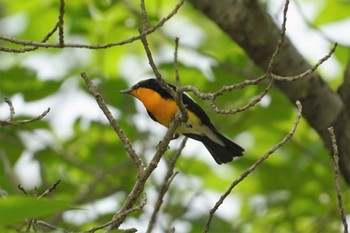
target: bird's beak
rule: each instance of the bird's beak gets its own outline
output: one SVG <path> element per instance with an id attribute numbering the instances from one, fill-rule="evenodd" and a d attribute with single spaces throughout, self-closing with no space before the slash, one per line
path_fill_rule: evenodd
<path id="1" fill-rule="evenodd" d="M 124 94 L 131 94 L 132 90 L 133 89 L 129 88 L 124 90 L 119 91 L 119 93 Z"/>

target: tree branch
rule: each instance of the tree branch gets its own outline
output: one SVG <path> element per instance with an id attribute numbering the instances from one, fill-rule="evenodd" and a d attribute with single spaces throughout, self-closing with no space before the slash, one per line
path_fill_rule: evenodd
<path id="1" fill-rule="evenodd" d="M 64 45 L 64 15 L 65 11 L 64 6 L 65 8 L 65 4 L 64 0 L 60 0 L 59 14 L 58 21 L 59 37 L 59 44 L 62 49 Z"/>
<path id="2" fill-rule="evenodd" d="M 161 27 L 171 18 L 175 15 L 183 4 L 185 0 L 180 0 L 179 2 L 169 14 L 161 19 L 157 24 L 149 28 L 141 34 L 118 42 L 114 42 L 105 44 L 96 44 L 98 45 L 87 44 L 65 43 L 61 44 L 61 42 L 57 43 L 51 43 L 39 42 L 24 40 L 16 38 L 9 37 L 4 35 L 0 35 L 0 40 L 6 41 L 11 43 L 20 45 L 25 46 L 33 46 L 33 48 L 13 49 L 0 46 L 0 51 L 13 52 L 26 52 L 34 50 L 38 48 L 74 48 L 97 49 L 104 49 L 122 45 L 134 42 L 134 41 L 139 40 L 146 35 L 150 34 L 157 30 Z M 60 26 L 57 22 L 56 29 Z"/>
<path id="3" fill-rule="evenodd" d="M 213 218 L 215 213 L 220 206 L 226 198 L 231 192 L 233 188 L 241 182 L 250 174 L 264 161 L 269 158 L 270 155 L 274 153 L 274 152 L 285 144 L 288 140 L 292 138 L 295 132 L 300 120 L 302 112 L 302 107 L 301 103 L 297 100 L 296 104 L 298 111 L 295 121 L 292 128 L 288 134 L 277 144 L 273 146 L 270 150 L 265 153 L 263 157 L 258 160 L 250 167 L 244 172 L 243 172 L 239 178 L 234 181 L 220 198 L 215 205 L 209 212 L 209 216 L 202 232 L 205 233 L 209 231 L 209 229 L 212 219 Z"/>
<path id="4" fill-rule="evenodd" d="M 126 136 L 121 128 L 117 122 L 112 115 L 112 114 L 109 110 L 101 94 L 97 91 L 96 87 L 90 80 L 85 72 L 82 72 L 81 75 L 87 86 L 90 93 L 94 96 L 96 101 L 100 108 L 101 109 L 108 120 L 110 124 L 120 139 L 123 144 L 125 149 L 136 166 L 139 171 L 141 171 L 144 169 L 144 165 L 139 157 L 134 150 L 130 141 Z"/>
<path id="5" fill-rule="evenodd" d="M 158 213 L 162 204 L 163 204 L 163 199 L 169 188 L 172 181 L 176 175 L 177 174 L 174 170 L 175 164 L 187 142 L 187 137 L 185 137 L 182 142 L 180 146 L 175 152 L 171 159 L 168 163 L 168 167 L 167 172 L 163 180 L 163 182 L 159 189 L 157 200 L 156 204 L 155 205 L 150 219 L 148 225 L 146 233 L 151 233 L 153 229 L 156 222 Z"/>
<path id="6" fill-rule="evenodd" d="M 186 108 L 183 103 L 182 98 L 182 92 L 176 91 L 171 88 L 165 81 L 162 77 L 162 76 L 157 67 L 154 60 L 146 38 L 146 33 L 145 35 L 141 37 L 141 41 L 144 47 L 149 63 L 156 78 L 160 85 L 170 94 L 177 104 L 180 110 L 182 119 L 183 122 L 187 122 L 187 117 L 188 119 Z M 139 30 L 141 35 L 142 33 L 146 31 L 148 23 L 147 14 L 145 7 L 145 3 L 144 0 L 141 0 L 142 23 L 142 24 Z M 177 44 L 176 42 L 175 53 L 176 55 L 177 53 Z M 177 55 L 174 56 L 175 62 L 177 58 Z"/>
<path id="7" fill-rule="evenodd" d="M 328 130 L 331 137 L 331 139 L 333 150 L 333 163 L 334 177 L 336 190 L 338 205 L 338 209 L 339 213 L 344 229 L 343 233 L 348 233 L 348 226 L 344 209 L 343 204 L 342 195 L 340 186 L 339 173 L 339 159 L 337 143 L 336 136 L 335 136 L 333 127 L 329 127 Z"/>
<path id="8" fill-rule="evenodd" d="M 13 120 L 13 118 L 15 114 L 15 110 L 11 100 L 5 97 L 5 101 L 8 105 L 10 110 L 10 112 L 9 116 L 7 120 L 0 120 L 0 127 L 6 126 L 7 125 L 18 126 L 27 124 L 40 120 L 46 116 L 49 113 L 50 109 L 51 108 L 49 108 L 39 115 L 30 119 L 24 120 Z"/>

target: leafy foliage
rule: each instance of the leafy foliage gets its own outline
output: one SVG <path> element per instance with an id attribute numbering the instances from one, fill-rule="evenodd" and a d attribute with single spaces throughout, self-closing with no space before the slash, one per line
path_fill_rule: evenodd
<path id="1" fill-rule="evenodd" d="M 48 104 L 53 111 L 40 122 L 17 127 L 7 126 L 0 128 L 0 191 L 7 193 L 8 197 L 0 200 L 0 225 L 8 225 L 25 219 L 51 215 L 48 221 L 57 226 L 75 231 L 81 231 L 106 223 L 123 203 L 137 178 L 137 172 L 120 141 L 80 80 L 79 73 L 85 71 L 95 81 L 117 120 L 144 161 L 149 161 L 164 133 L 130 97 L 119 95 L 118 91 L 146 77 L 152 76 L 140 41 L 129 44 L 98 50 L 90 50 L 65 48 L 63 57 L 61 49 L 40 49 L 27 53 L 14 54 L 1 52 L 0 59 L 5 63 L 0 65 L 0 101 L 5 95 L 13 100 L 17 119 L 39 114 Z M 211 226 L 211 232 L 339 232 L 340 221 L 337 212 L 331 159 L 327 155 L 317 136 L 303 121 L 299 126 L 295 137 L 234 189 L 231 201 L 223 204 L 223 210 L 216 215 Z M 206 101 L 193 97 L 208 113 L 219 130 L 245 147 L 245 157 L 230 164 L 217 166 L 199 144 L 189 143 L 176 164 L 177 175 L 169 189 L 160 213 L 158 231 L 164 231 L 173 225 L 178 232 L 197 232 L 201 231 L 211 208 L 219 197 L 236 178 L 282 138 L 292 126 L 295 115 L 295 107 L 274 88 L 262 103 L 244 112 L 233 115 L 217 115 Z M 180 78 L 183 85 L 190 84 L 208 92 L 216 91 L 223 86 L 258 77 L 262 73 L 245 55 L 242 50 L 214 25 L 188 5 L 184 5 L 180 12 L 162 28 L 148 36 L 152 51 L 165 78 L 171 82 L 175 81 L 173 59 L 175 35 L 180 37 L 179 61 Z M 65 40 L 70 43 L 103 44 L 122 40 L 137 35 L 140 22 L 139 1 L 66 1 L 65 16 Z M 57 21 L 59 1 L 35 0 L 28 1 L 6 0 L 0 3 L 0 25 L 5 24 L 4 34 L 18 38 L 39 41 L 52 29 Z M 63 180 L 52 193 L 53 200 L 43 199 L 39 200 L 13 196 L 21 192 L 16 188 L 18 179 L 29 191 L 35 187 L 26 184 L 31 178 L 20 176 L 19 161 L 25 152 L 31 154 L 30 160 L 39 163 L 40 182 L 35 184 L 37 193 L 43 193 L 58 178 Z M 169 160 L 179 145 L 174 141 L 156 171 L 148 182 L 145 191 L 148 197 L 146 209 L 132 215 L 125 223 L 125 227 L 134 227 L 135 222 L 142 226 L 146 226 L 167 166 L 164 161 Z M 218 104 L 223 108 L 236 108 L 245 104 L 265 88 L 266 83 L 225 94 L 218 99 Z M 328 0 L 314 21 L 316 25 L 348 19 L 348 2 Z M 177 1 L 147 1 L 147 8 L 150 24 L 155 24 L 172 9 Z M 109 198 L 117 208 L 103 211 L 91 205 Z M 344 67 L 346 49 L 342 48 L 335 55 Z M 0 118 L 7 119 L 9 111 L 4 102 L 0 107 Z M 72 215 L 62 212 L 76 205 L 84 207 Z M 17 232 L 18 227 L 0 226 L 8 232 Z M 349 201 L 349 191 L 344 191 L 344 203 Z M 58 42 L 56 34 L 48 42 Z M 16 47 L 0 40 L 0 45 Z M 330 85 L 336 85 L 340 80 L 332 80 Z M 43 56 L 46 63 L 42 63 L 38 56 Z M 198 203 L 194 200 L 203 200 L 208 203 Z M 172 26 L 172 22 L 180 22 L 177 26 Z M 12 27 L 18 28 L 15 32 L 11 31 Z"/>
<path id="2" fill-rule="evenodd" d="M 29 218 L 33 218 L 42 217 L 43 215 L 47 215 L 55 213 L 55 212 L 65 210 L 69 208 L 67 204 L 56 200 L 42 199 L 36 199 L 32 197 L 14 196 L 5 199 L 1 199 L 0 202 L 1 211 L 0 216 L 0 226 L 3 225 L 13 224 L 20 221 L 23 221 Z"/>

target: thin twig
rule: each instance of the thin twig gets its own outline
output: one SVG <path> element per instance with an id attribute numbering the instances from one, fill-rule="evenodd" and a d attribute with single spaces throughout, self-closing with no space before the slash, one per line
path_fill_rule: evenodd
<path id="1" fill-rule="evenodd" d="M 32 228 L 34 221 L 34 219 L 29 219 L 27 222 L 26 226 L 26 230 L 24 231 L 29 232 L 30 232 L 31 227 Z"/>
<path id="2" fill-rule="evenodd" d="M 285 37 L 286 27 L 287 19 L 287 15 L 289 4 L 289 0 L 286 0 L 284 7 L 283 16 L 282 28 L 281 31 L 279 40 L 274 52 L 270 60 L 267 70 L 267 74 L 271 74 L 273 68 L 276 63 L 277 59 L 277 57 L 283 45 Z"/>
<path id="3" fill-rule="evenodd" d="M 266 95 L 272 87 L 273 81 L 273 79 L 270 79 L 270 81 L 267 87 L 258 95 L 245 105 L 236 109 L 220 109 L 214 101 L 210 101 L 212 107 L 215 112 L 221 114 L 235 114 L 235 113 L 244 111 L 254 106 L 261 101 L 264 96 L 266 96 Z"/>
<path id="4" fill-rule="evenodd" d="M 265 74 L 253 80 L 246 80 L 240 83 L 224 86 L 220 88 L 220 89 L 216 91 L 211 93 L 207 93 L 203 92 L 196 87 L 189 85 L 184 86 L 180 87 L 180 90 L 184 92 L 193 92 L 195 95 L 204 100 L 213 100 L 227 92 L 230 92 L 237 89 L 242 89 L 246 87 L 246 86 L 255 85 L 266 79 L 269 75 Z M 292 76 L 282 76 L 271 73 L 270 76 L 273 80 L 282 81 L 295 81 L 306 77 L 315 71 L 321 65 L 331 57 L 334 53 L 337 47 L 337 43 L 335 43 L 331 50 L 323 58 L 319 59 L 317 63 L 312 67 L 304 72 L 298 75 Z"/>
<path id="5" fill-rule="evenodd" d="M 90 81 L 86 73 L 82 72 L 81 75 L 85 82 L 87 86 L 90 93 L 95 97 L 96 101 L 103 112 L 109 121 L 112 127 L 117 134 L 121 140 L 126 150 L 138 169 L 138 178 L 135 184 L 133 190 L 129 194 L 127 199 L 124 205 L 115 215 L 112 220 L 100 226 L 94 228 L 85 232 L 94 232 L 101 229 L 108 227 L 107 231 L 117 228 L 123 222 L 127 215 L 134 211 L 138 210 L 138 207 L 133 207 L 136 202 L 143 191 L 144 185 L 146 181 L 155 167 L 151 170 L 149 169 L 150 165 L 145 169 L 144 165 L 139 157 L 133 149 L 131 144 L 129 140 L 124 133 L 114 118 L 106 105 L 104 100 L 101 94 L 96 90 L 96 86 Z M 169 141 L 164 140 L 163 144 L 168 143 L 165 145 L 159 146 L 158 150 L 162 155 L 166 149 L 168 144 L 175 130 L 175 126 L 168 128 L 172 130 L 170 130 L 166 135 Z M 158 153 L 157 161 L 153 163 L 157 164 L 161 157 Z M 168 135 L 171 134 L 171 136 Z M 163 149 L 161 150 L 159 148 Z"/>
<path id="6" fill-rule="evenodd" d="M 140 204 L 136 206 L 126 210 L 120 214 L 124 216 L 124 218 L 131 213 L 132 213 L 136 211 L 141 210 L 147 203 L 147 198 L 145 194 L 144 197 Z M 103 228 L 109 227 L 113 224 L 115 220 L 114 219 L 100 226 L 96 227 L 95 227 L 87 231 L 84 231 L 84 233 L 93 233 L 98 230 L 105 229 Z M 134 228 L 130 228 L 132 229 L 123 230 L 119 229 L 120 231 L 127 232 L 134 232 L 138 231 Z M 107 229 L 106 232 L 110 230 L 108 229 Z"/>
<path id="7" fill-rule="evenodd" d="M 5 101 L 8 105 L 10 110 L 10 114 L 7 120 L 0 120 L 0 127 L 8 125 L 17 126 L 26 124 L 34 122 L 40 120 L 46 116 L 49 113 L 50 109 L 51 108 L 49 108 L 41 114 L 33 118 L 25 120 L 18 120 L 14 121 L 13 119 L 15 112 L 15 110 L 11 100 L 10 99 L 5 97 Z"/>
<path id="8" fill-rule="evenodd" d="M 163 139 L 159 144 L 156 152 L 151 161 L 148 165 L 143 171 L 139 171 L 138 177 L 135 184 L 133 188 L 121 209 L 114 214 L 112 223 L 108 226 L 107 231 L 110 231 L 119 228 L 120 224 L 124 221 L 127 215 L 127 211 L 132 208 L 135 203 L 143 191 L 145 183 L 154 170 L 157 166 L 162 156 L 166 151 L 171 140 L 172 139 L 176 129 L 182 120 L 182 116 L 178 113 L 176 113 Z M 139 30 L 141 37 L 141 42 L 142 42 L 151 67 L 156 77 L 159 82 L 173 97 L 175 100 L 177 97 L 177 93 L 171 88 L 166 84 L 156 66 L 149 48 L 145 32 L 147 29 L 148 20 L 147 22 L 147 13 L 145 7 L 145 1 L 141 0 L 140 8 L 141 8 L 142 23 Z"/>
<path id="9" fill-rule="evenodd" d="M 271 74 L 271 76 L 274 80 L 283 81 L 295 81 L 299 79 L 304 78 L 311 74 L 312 73 L 322 64 L 326 61 L 332 56 L 336 49 L 338 44 L 336 42 L 330 51 L 329 51 L 327 55 L 320 59 L 319 59 L 317 63 L 309 69 L 302 73 L 298 75 L 292 76 L 281 76 L 273 74 Z"/>
<path id="10" fill-rule="evenodd" d="M 147 198 L 146 194 L 143 195 L 143 199 L 140 203 L 140 204 L 127 210 L 122 214 L 126 215 L 130 215 L 129 214 L 142 209 L 147 203 Z"/>
<path id="11" fill-rule="evenodd" d="M 117 122 L 112 115 L 105 102 L 103 97 L 102 96 L 97 90 L 95 85 L 90 80 L 85 72 L 82 72 L 81 75 L 87 86 L 89 91 L 94 97 L 101 110 L 102 110 L 107 119 L 114 130 L 119 137 L 124 146 L 125 149 L 136 166 L 139 171 L 144 169 L 144 165 L 139 157 L 134 150 L 130 141 L 124 133 L 123 131 Z"/>
<path id="12" fill-rule="evenodd" d="M 166 174 L 163 180 L 163 182 L 159 189 L 157 200 L 157 201 L 154 207 L 151 217 L 149 221 L 148 226 L 146 233 L 151 233 L 153 229 L 157 219 L 157 216 L 159 212 L 160 208 L 163 203 L 163 199 L 165 195 L 169 188 L 172 181 L 177 174 L 174 170 L 175 164 L 187 142 L 187 137 L 185 137 L 182 142 L 180 146 L 176 151 L 172 157 L 168 164 L 168 169 Z"/>
<path id="13" fill-rule="evenodd" d="M 333 151 L 333 163 L 334 177 L 336 189 L 338 208 L 339 213 L 344 229 L 343 233 L 348 233 L 348 226 L 344 209 L 343 204 L 342 195 L 341 191 L 339 173 L 340 175 L 339 168 L 339 155 L 336 137 L 334 131 L 333 127 L 329 127 L 328 130 L 330 134 Z"/>
<path id="14" fill-rule="evenodd" d="M 183 122 L 187 122 L 188 120 L 188 113 L 186 109 L 186 107 L 183 102 L 183 91 L 180 90 L 181 85 L 179 73 L 178 64 L 178 53 L 179 43 L 179 39 L 177 36 L 175 39 L 174 64 L 174 68 L 176 81 L 176 92 L 177 94 L 175 100 L 176 103 L 179 107 L 183 120 Z"/>
<path id="15" fill-rule="evenodd" d="M 42 228 L 43 227 L 47 228 L 47 229 L 51 230 L 50 232 L 54 230 L 57 230 L 55 231 L 54 232 L 58 231 L 56 232 L 61 232 L 65 233 L 72 232 L 65 229 L 58 227 L 44 221 L 40 220 L 36 220 L 35 223 L 33 223 L 36 227 L 39 226 Z"/>
<path id="16" fill-rule="evenodd" d="M 47 110 L 46 110 L 41 114 L 36 117 L 30 119 L 24 120 L 10 121 L 6 121 L 0 120 L 0 126 L 11 125 L 13 126 L 17 126 L 26 124 L 34 122 L 42 119 L 43 118 L 49 113 L 50 109 L 49 107 Z"/>
<path id="17" fill-rule="evenodd" d="M 52 35 L 56 32 L 59 26 L 59 23 L 56 23 L 53 29 L 46 35 L 45 36 L 42 40 L 41 42 L 45 42 L 49 40 Z M 36 49 L 40 47 L 34 47 Z"/>
<path id="18" fill-rule="evenodd" d="M 18 184 L 18 186 L 17 186 L 19 190 L 21 190 L 25 195 L 29 195 L 28 194 L 22 185 L 23 184 Z"/>
<path id="19" fill-rule="evenodd" d="M 179 75 L 178 62 L 178 51 L 179 43 L 179 39 L 177 36 L 174 41 L 175 41 L 175 45 L 174 58 L 174 68 L 176 81 L 176 85 L 177 87 L 181 87 L 180 79 Z"/>
<path id="20" fill-rule="evenodd" d="M 284 8 L 283 17 L 282 30 L 281 28 L 280 38 L 273 54 L 271 58 L 265 75 L 262 76 L 252 82 L 243 82 L 243 83 L 221 88 L 220 90 L 207 96 L 208 101 L 209 100 L 214 111 L 221 114 L 234 114 L 243 111 L 256 105 L 268 92 L 271 89 L 273 80 L 274 80 L 271 75 L 272 74 L 272 70 L 276 62 L 279 53 L 283 45 L 285 37 L 287 17 L 288 8 L 289 4 L 289 0 L 286 0 Z M 225 92 L 233 90 L 233 89 L 242 88 L 247 85 L 251 85 L 253 83 L 257 83 L 267 78 L 270 78 L 270 81 L 268 87 L 250 102 L 244 106 L 237 109 L 220 109 L 215 102 L 217 96 L 221 95 Z M 198 89 L 195 91 L 198 93 Z M 203 96 L 205 95 L 200 95 Z"/>
<path id="21" fill-rule="evenodd" d="M 229 194 L 231 193 L 232 189 L 242 181 L 257 168 L 257 166 L 261 164 L 264 161 L 269 158 L 270 155 L 274 153 L 274 152 L 285 144 L 288 140 L 292 138 L 295 132 L 300 120 L 302 111 L 302 106 L 301 104 L 298 100 L 296 103 L 298 110 L 298 112 L 294 123 L 292 128 L 288 134 L 277 144 L 273 146 L 270 150 L 265 153 L 263 157 L 256 161 L 254 164 L 241 174 L 241 176 L 232 183 L 226 191 L 220 198 L 216 203 L 212 209 L 210 210 L 209 215 L 203 230 L 202 232 L 205 233 L 209 231 L 209 229 L 212 219 L 213 218 L 215 213 L 220 206 Z"/>
<path id="22" fill-rule="evenodd" d="M 62 49 L 64 45 L 64 22 L 65 4 L 64 0 L 60 0 L 59 13 L 58 21 L 59 37 L 59 44 Z"/>
<path id="23" fill-rule="evenodd" d="M 32 46 L 28 48 L 28 47 L 17 49 L 12 48 L 8 48 L 0 46 L 0 51 L 10 52 L 15 53 L 23 53 L 33 51 L 39 48 L 38 46 Z M 41 41 L 43 43 L 44 43 L 56 32 L 58 27 L 58 23 L 56 23 L 56 24 L 52 30 L 46 35 L 45 36 Z M 1 34 L 0 36 L 1 38 Z"/>
<path id="24" fill-rule="evenodd" d="M 46 197 L 57 188 L 57 187 L 61 181 L 61 179 L 58 179 L 51 187 L 46 190 L 43 194 L 38 197 L 38 199 L 40 199 Z"/>
<path id="25" fill-rule="evenodd" d="M 113 223 L 113 220 L 110 221 L 102 225 L 95 227 L 94 227 L 89 230 L 82 232 L 85 233 L 93 233 L 99 230 L 104 229 L 109 226 Z"/>
<path id="26" fill-rule="evenodd" d="M 62 179 L 58 179 L 51 187 L 46 190 L 43 194 L 36 198 L 39 199 L 46 197 L 52 192 L 56 189 L 61 180 Z M 33 228 L 35 232 L 36 230 L 36 229 L 38 221 L 36 218 L 32 218 L 27 221 L 26 228 L 26 232 L 30 232 L 30 229 Z M 18 185 L 19 190 L 20 188 L 26 195 L 26 193 L 22 186 L 20 185 Z M 33 196 L 37 196 L 36 190 L 33 195 Z M 41 225 L 46 225 L 44 224 L 38 224 Z M 55 229 L 57 228 L 55 227 L 54 227 Z"/>
<path id="27" fill-rule="evenodd" d="M 176 129 L 181 121 L 179 115 L 180 114 L 176 114 L 167 131 L 163 139 L 159 145 L 158 144 L 157 150 L 151 161 L 146 168 L 144 166 L 139 158 L 133 150 L 131 151 L 134 153 L 129 152 L 132 158 L 135 154 L 136 158 L 132 159 L 137 163 L 136 160 L 140 160 L 138 167 L 143 169 L 138 169 L 138 177 L 131 192 L 129 194 L 123 206 L 114 215 L 112 220 L 106 224 L 103 224 L 104 228 L 107 227 L 106 231 L 110 231 L 119 228 L 120 224 L 124 221 L 127 216 L 134 207 L 133 207 L 143 191 L 145 183 L 154 170 L 157 166 L 162 156 L 167 149 L 169 143 L 173 137 Z M 95 87 L 87 77 L 85 73 L 82 73 L 82 77 L 88 85 L 89 90 L 94 96 L 100 107 L 121 139 L 125 147 L 131 142 L 123 140 L 126 138 L 118 125 L 118 128 L 114 119 L 109 112 L 108 108 L 105 105 L 102 96 L 97 92 Z M 145 37 L 146 34 L 145 31 L 147 27 L 147 15 L 144 4 L 144 1 L 141 1 L 142 20 L 142 24 L 140 28 L 140 38 L 144 45 L 150 63 L 157 78 L 161 79 L 161 76 L 156 67 L 154 62 Z M 130 147 L 132 149 L 131 144 Z"/>
<path id="28" fill-rule="evenodd" d="M 245 111 L 245 110 L 254 106 L 266 95 L 271 88 L 274 80 L 281 81 L 295 81 L 306 77 L 314 72 L 317 68 L 331 57 L 334 53 L 337 47 L 337 43 L 335 43 L 331 50 L 323 58 L 319 59 L 317 63 L 309 69 L 302 73 L 298 75 L 292 76 L 282 76 L 276 75 L 272 73 L 268 74 L 267 73 L 253 80 L 246 80 L 240 83 L 224 86 L 218 90 L 214 92 L 210 93 L 205 93 L 201 91 L 196 87 L 189 85 L 184 86 L 179 88 L 181 92 L 190 91 L 200 98 L 205 100 L 209 100 L 212 108 L 216 112 L 222 114 L 234 114 L 238 112 Z M 216 98 L 222 95 L 227 92 L 237 89 L 241 89 L 249 85 L 255 85 L 266 79 L 268 77 L 270 77 L 270 81 L 266 89 L 263 91 L 251 101 L 246 105 L 236 109 L 221 109 L 215 102 Z"/>
<path id="29" fill-rule="evenodd" d="M 169 143 L 173 138 L 173 136 L 177 128 L 181 121 L 179 114 L 176 114 L 175 117 L 170 124 L 168 129 L 163 139 L 159 144 L 156 152 L 151 161 L 148 165 L 143 171 L 139 172 L 136 182 L 132 190 L 129 194 L 123 206 L 113 217 L 112 223 L 108 226 L 107 232 L 118 228 L 122 223 L 125 219 L 127 215 L 123 214 L 131 208 L 132 208 L 135 203 L 143 191 L 144 190 L 144 186 L 146 182 L 150 176 L 157 166 L 162 156 L 168 148 Z"/>
<path id="30" fill-rule="evenodd" d="M 110 43 L 98 45 L 81 44 L 69 43 L 64 43 L 62 47 L 58 42 L 53 44 L 42 42 L 37 42 L 25 40 L 9 37 L 4 35 L 0 35 L 0 40 L 7 41 L 11 43 L 26 46 L 31 46 L 45 48 L 74 48 L 97 49 L 104 49 L 108 48 L 122 45 L 134 42 L 134 41 L 139 40 L 144 36 L 152 33 L 161 27 L 171 18 L 175 15 L 183 4 L 185 0 L 180 0 L 179 2 L 169 14 L 161 19 L 157 24 L 149 28 L 141 34 L 136 36 L 131 37 L 127 39 L 117 42 Z M 11 50 L 8 48 L 0 47 L 0 51 L 5 51 L 6 49 Z M 25 50 L 20 52 L 26 52 Z"/>
<path id="31" fill-rule="evenodd" d="M 176 90 L 176 91 L 168 85 L 162 77 L 162 76 L 157 67 L 153 58 L 148 42 L 145 34 L 142 38 L 141 36 L 141 41 L 144 47 L 149 63 L 156 78 L 160 85 L 170 94 L 177 104 L 179 108 L 181 113 L 181 117 L 183 122 L 187 122 L 188 117 L 185 105 L 183 104 L 182 97 L 182 93 L 180 90 Z M 139 30 L 140 30 L 140 34 L 146 30 L 148 24 L 147 13 L 145 7 L 145 2 L 146 1 L 142 0 L 141 1 L 140 7 L 141 5 L 142 24 Z M 177 53 L 177 43 L 176 46 L 175 53 Z M 179 88 L 178 86 L 177 89 Z"/>
<path id="32" fill-rule="evenodd" d="M 7 120 L 9 121 L 13 121 L 12 120 L 15 114 L 15 112 L 12 102 L 9 98 L 5 97 L 5 101 L 8 105 L 10 110 L 10 112 L 9 116 Z"/>
<path id="33" fill-rule="evenodd" d="M 194 93 L 195 95 L 204 100 L 215 100 L 217 97 L 222 95 L 227 92 L 238 89 L 242 89 L 247 86 L 254 85 L 255 85 L 266 79 L 267 75 L 263 75 L 253 80 L 246 80 L 240 83 L 236 84 L 229 85 L 221 87 L 220 89 L 214 92 L 210 93 L 206 93 L 201 91 L 196 87 L 189 85 L 185 85 L 187 86 L 180 87 L 180 90 L 184 92 L 188 92 L 189 91 Z"/>

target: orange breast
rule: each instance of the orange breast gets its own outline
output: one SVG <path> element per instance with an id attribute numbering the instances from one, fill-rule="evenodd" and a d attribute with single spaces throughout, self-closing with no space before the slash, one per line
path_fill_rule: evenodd
<path id="1" fill-rule="evenodd" d="M 153 90 L 146 88 L 139 88 L 131 92 L 131 94 L 140 100 L 148 111 L 151 112 L 158 122 L 167 127 L 169 127 L 169 125 L 174 115 L 177 111 L 178 107 L 174 101 L 170 99 L 165 99 L 161 97 L 158 93 Z"/>

